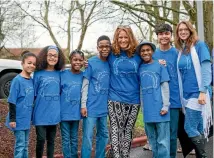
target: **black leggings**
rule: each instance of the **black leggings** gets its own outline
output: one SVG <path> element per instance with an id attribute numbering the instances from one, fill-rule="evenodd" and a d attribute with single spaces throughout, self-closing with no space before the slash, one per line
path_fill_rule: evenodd
<path id="1" fill-rule="evenodd" d="M 36 126 L 37 141 L 36 146 L 36 158 L 42 158 L 43 154 L 44 147 L 45 141 L 46 139 L 47 141 L 47 158 L 53 158 L 54 152 L 54 145 L 56 133 L 56 125 L 48 125 L 46 126 Z"/>

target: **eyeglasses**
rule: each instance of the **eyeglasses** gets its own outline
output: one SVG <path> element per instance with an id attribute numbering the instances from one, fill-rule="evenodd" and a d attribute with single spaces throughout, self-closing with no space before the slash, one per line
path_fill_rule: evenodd
<path id="1" fill-rule="evenodd" d="M 103 49 L 110 49 L 112 47 L 109 45 L 99 45 L 98 48 Z"/>
<path id="2" fill-rule="evenodd" d="M 128 25 L 120 25 L 116 28 L 119 29 L 125 28 L 129 29 L 132 28 Z"/>
<path id="3" fill-rule="evenodd" d="M 58 58 L 58 55 L 56 54 L 52 55 L 54 54 L 47 54 L 47 57 L 50 58 L 55 57 L 53 58 Z"/>
<path id="4" fill-rule="evenodd" d="M 183 28 L 185 29 L 178 29 L 178 32 L 184 32 L 182 31 L 186 32 L 190 30 L 187 28 Z"/>

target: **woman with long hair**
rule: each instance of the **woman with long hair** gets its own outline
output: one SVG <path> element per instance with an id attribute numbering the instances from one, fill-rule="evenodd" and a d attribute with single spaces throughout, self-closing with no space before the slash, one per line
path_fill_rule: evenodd
<path id="1" fill-rule="evenodd" d="M 138 70 L 141 60 L 139 56 L 135 53 L 136 46 L 137 48 L 138 43 L 136 39 L 133 34 L 132 29 L 128 26 L 118 26 L 114 34 L 112 46 L 112 51 L 109 56 L 108 60 L 110 68 L 110 84 L 108 106 L 110 122 L 110 128 L 111 150 L 111 157 L 118 158 L 128 158 L 129 156 L 132 138 L 132 132 L 138 113 L 140 105 L 140 88 L 138 78 Z"/>
<path id="2" fill-rule="evenodd" d="M 191 140 L 195 146 L 196 156 L 202 158 L 207 157 L 205 149 L 206 139 L 208 135 L 209 131 L 209 127 L 212 123 L 212 119 L 210 101 L 208 89 L 210 85 L 211 81 L 211 68 L 210 55 L 209 50 L 207 46 L 204 42 L 199 40 L 197 33 L 192 24 L 188 21 L 182 21 L 177 25 L 176 32 L 175 41 L 175 45 L 179 52 L 177 63 L 178 73 L 179 85 L 181 100 L 183 108 L 183 112 L 185 113 L 184 128 L 188 136 Z"/>

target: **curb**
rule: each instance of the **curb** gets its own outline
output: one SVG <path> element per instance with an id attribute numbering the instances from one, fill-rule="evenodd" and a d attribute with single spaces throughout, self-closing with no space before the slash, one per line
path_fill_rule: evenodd
<path id="1" fill-rule="evenodd" d="M 143 136 L 135 138 L 132 140 L 132 143 L 131 148 L 134 148 L 145 145 L 147 141 L 147 137 L 146 136 Z M 54 158 L 63 158 L 63 155 L 61 154 L 58 154 L 54 155 Z M 106 151 L 108 151 L 111 147 L 112 146 L 108 145 L 106 147 Z M 78 151 L 78 155 L 80 155 L 80 151 Z M 45 156 L 41 157 L 44 158 L 48 158 Z M 94 152 L 94 150 L 91 151 Z"/>

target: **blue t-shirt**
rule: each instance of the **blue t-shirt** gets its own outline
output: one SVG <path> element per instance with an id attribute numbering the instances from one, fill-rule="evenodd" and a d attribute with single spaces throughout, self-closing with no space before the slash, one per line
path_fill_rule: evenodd
<path id="1" fill-rule="evenodd" d="M 34 73 L 34 78 L 33 76 L 34 82 L 35 95 L 36 97 L 35 104 L 33 112 L 33 116 L 32 120 L 34 125 L 55 125 L 59 123 L 60 121 L 60 71 L 50 71 L 42 70 Z"/>
<path id="2" fill-rule="evenodd" d="M 200 91 L 199 93 L 199 89 L 196 77 L 195 71 L 190 53 L 182 53 L 178 65 L 181 75 L 183 87 L 183 96 L 185 99 L 194 98 L 198 98 Z M 196 51 L 199 58 L 200 63 L 207 60 L 210 61 L 210 57 L 209 50 L 207 46 L 204 42 L 200 41 L 198 41 L 195 46 Z"/>
<path id="3" fill-rule="evenodd" d="M 89 80 L 88 95 L 86 104 L 87 110 L 87 115 L 90 117 L 100 117 L 107 116 L 108 111 L 107 108 L 108 98 L 109 88 L 109 84 L 110 72 L 109 65 L 107 61 L 105 62 L 100 59 L 96 56 L 94 56 L 88 60 L 88 67 L 85 71 L 83 76 Z"/>
<path id="4" fill-rule="evenodd" d="M 160 115 L 160 112 L 163 106 L 162 96 L 161 89 L 161 83 L 164 82 L 169 81 L 169 76 L 167 71 L 165 67 L 159 64 L 159 62 L 154 60 L 153 63 L 149 64 L 141 64 L 139 71 L 140 83 L 142 88 L 143 104 L 143 112 L 144 120 L 146 123 L 151 122 L 159 122 L 170 121 L 170 116 L 169 112 L 165 115 Z"/>
<path id="5" fill-rule="evenodd" d="M 179 89 L 178 81 L 177 70 L 177 61 L 178 53 L 176 49 L 177 48 L 171 47 L 169 50 L 165 51 L 159 50 L 161 49 L 156 49 L 154 55 L 153 53 L 153 57 L 155 60 L 164 59 L 166 62 L 166 66 L 170 79 L 169 83 L 170 97 L 170 108 L 181 108 L 180 96 Z"/>
<path id="6" fill-rule="evenodd" d="M 11 103 L 15 105 L 16 107 L 16 128 L 10 128 L 9 123 L 10 123 L 9 118 L 9 114 L 7 115 L 6 122 L 6 126 L 12 130 L 25 130 L 30 129 L 31 119 L 33 107 L 34 98 L 34 94 L 33 81 L 30 77 L 30 79 L 27 79 L 23 78 L 19 73 L 12 81 L 12 83 L 10 89 L 10 93 L 8 99 L 8 103 Z"/>
<path id="7" fill-rule="evenodd" d="M 61 72 L 61 106 L 60 111 L 61 121 L 78 120 L 82 119 L 81 118 L 81 112 L 80 114 L 81 106 L 81 102 L 80 104 L 81 96 L 81 92 L 83 76 L 83 74 L 81 71 L 79 74 L 75 74 L 69 70 L 68 69 Z"/>
<path id="8" fill-rule="evenodd" d="M 139 66 L 141 62 L 141 58 L 136 54 L 132 57 L 129 58 L 124 51 L 121 51 L 121 54 L 117 56 L 118 55 L 115 55 L 111 52 L 108 58 L 110 69 L 111 74 L 110 79 L 109 100 L 116 101 L 124 103 L 133 104 L 140 104 L 140 89 L 138 77 L 138 72 Z"/>

